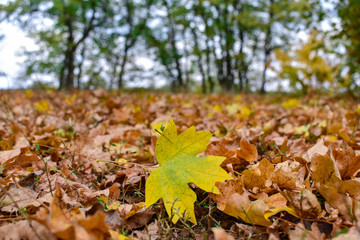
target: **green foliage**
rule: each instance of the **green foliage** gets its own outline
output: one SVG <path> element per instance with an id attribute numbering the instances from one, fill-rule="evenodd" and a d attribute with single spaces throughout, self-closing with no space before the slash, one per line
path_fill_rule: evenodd
<path id="1" fill-rule="evenodd" d="M 293 51 L 286 53 L 279 49 L 275 51 L 275 55 L 281 66 L 281 69 L 278 74 L 280 78 L 290 80 L 290 86 L 296 90 L 298 84 L 300 84 L 303 92 L 305 95 L 312 88 L 320 87 L 326 83 L 333 87 L 334 87 L 334 83 L 337 73 L 338 66 L 336 65 L 332 66 L 321 54 L 320 50 L 324 42 L 317 37 L 318 32 L 314 31 L 310 36 L 307 42 L 303 44 Z"/>
<path id="2" fill-rule="evenodd" d="M 325 59 L 329 52 L 327 34 L 323 33 L 323 43 L 308 44 L 306 52 L 301 52 L 296 45 L 300 31 L 310 34 L 314 30 L 321 31 L 318 27 L 326 17 L 324 4 L 319 0 L 258 0 L 254 1 L 246 0 L 196 0 L 192 1 L 178 0 L 91 0 L 87 1 L 75 0 L 68 1 L 58 0 L 32 1 L 18 0 L 0 4 L 0 21 L 5 20 L 18 23 L 36 42 L 40 48 L 35 51 L 25 52 L 24 78 L 38 79 L 49 75 L 58 81 L 59 88 L 115 88 L 124 89 L 135 80 L 143 86 L 152 86 L 160 79 L 165 79 L 167 84 L 164 88 L 176 91 L 187 91 L 191 88 L 204 93 L 217 91 L 248 91 L 255 88 L 265 91 L 270 80 L 268 72 L 277 63 L 273 55 L 285 54 L 294 51 L 287 63 L 281 62 L 283 71 L 280 76 L 289 80 L 293 88 L 300 84 L 304 92 L 316 85 L 323 85 L 329 83 L 335 88 L 337 84 L 350 90 L 356 90 L 356 76 L 360 62 L 360 23 L 357 19 L 360 4 L 356 0 L 339 1 L 335 3 L 342 27 L 334 38 L 339 42 L 338 47 L 346 46 L 346 62 L 336 63 L 331 67 Z M 307 65 L 312 71 L 307 73 L 304 67 L 295 67 L 291 60 Z M 155 67 L 150 67 L 140 61 L 141 58 L 147 58 Z M 330 51 L 337 52 L 339 58 L 344 59 L 335 47 Z M 313 58 L 313 54 L 321 50 L 323 54 Z"/>
<path id="3" fill-rule="evenodd" d="M 359 72 L 360 62 L 360 22 L 359 18 L 360 6 L 360 2 L 356 0 L 348 0 L 344 1 L 338 1 L 337 6 L 338 14 L 341 20 L 341 28 L 338 35 L 335 38 L 340 40 L 342 44 L 346 47 L 346 56 L 347 60 L 344 67 L 350 67 L 345 77 L 341 79 L 342 83 L 348 88 L 350 94 L 352 89 L 356 91 L 360 95 L 360 88 L 359 84 L 356 84 L 356 76 Z"/>
<path id="4" fill-rule="evenodd" d="M 70 89 L 74 86 L 75 76 L 75 70 L 78 59 L 78 50 L 79 46 L 84 44 L 90 33 L 98 26 L 100 26 L 112 8 L 108 8 L 110 1 L 106 0 L 96 1 L 97 0 L 83 1 L 77 0 L 65 1 L 57 0 L 35 1 L 17 0 L 6 4 L 2 4 L 1 7 L 6 13 L 6 18 L 10 21 L 17 21 L 23 29 L 29 33 L 38 43 L 39 50 L 25 53 L 27 56 L 25 75 L 30 76 L 37 73 L 55 74 L 59 80 L 59 87 Z"/>

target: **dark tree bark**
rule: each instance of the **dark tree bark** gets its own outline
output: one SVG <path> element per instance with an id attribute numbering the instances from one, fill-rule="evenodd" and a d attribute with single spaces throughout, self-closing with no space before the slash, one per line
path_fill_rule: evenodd
<path id="1" fill-rule="evenodd" d="M 213 55 L 214 55 L 217 68 L 217 76 L 219 84 L 223 89 L 226 89 L 226 79 L 224 65 L 225 54 L 224 51 L 224 47 L 223 45 L 225 41 L 224 38 L 225 38 L 223 28 L 220 17 L 222 14 L 221 10 L 219 6 L 214 6 L 217 11 L 218 18 L 215 18 L 215 21 L 218 29 L 219 43 L 219 50 L 221 51 L 217 56 L 216 51 L 214 46 L 213 51 Z"/>
<path id="2" fill-rule="evenodd" d="M 184 85 L 186 92 L 189 88 L 190 82 L 190 73 L 191 63 L 189 59 L 190 54 L 188 50 L 186 38 L 186 28 L 184 25 L 184 28 L 182 32 L 182 36 L 184 44 L 184 55 L 186 63 L 185 66 L 185 85 Z M 190 68 L 189 66 L 190 64 Z"/>
<path id="3" fill-rule="evenodd" d="M 247 69 L 248 71 L 247 65 L 245 59 L 245 55 L 244 50 L 245 42 L 246 30 L 239 20 L 235 20 L 237 21 L 238 35 L 239 44 L 240 44 L 239 48 L 238 55 L 236 58 L 237 73 L 239 81 L 239 85 L 238 87 L 239 91 L 243 91 L 244 89 L 244 85 L 247 81 Z M 233 1 L 233 6 L 237 14 L 240 15 L 242 14 L 244 10 L 243 9 L 242 2 L 240 1 Z"/>
<path id="4" fill-rule="evenodd" d="M 125 70 L 125 68 L 128 58 L 128 53 L 130 49 L 135 43 L 136 40 L 132 40 L 131 38 L 134 28 L 133 15 L 133 11 L 130 0 L 126 0 L 125 2 L 126 10 L 127 8 L 127 13 L 126 20 L 129 25 L 129 30 L 128 34 L 126 34 L 124 46 L 124 52 L 120 67 L 120 71 L 118 77 L 118 88 L 122 90 L 124 83 L 123 78 Z"/>
<path id="5" fill-rule="evenodd" d="M 149 17 L 149 10 L 152 4 L 153 4 L 153 0 L 148 0 L 146 8 L 147 12 L 146 16 L 143 21 L 139 24 L 139 31 L 138 29 L 139 34 L 135 34 L 135 37 L 134 34 L 135 26 L 133 12 L 132 0 L 126 0 L 125 5 L 127 10 L 127 14 L 126 18 L 129 25 L 129 32 L 125 35 L 124 52 L 123 57 L 120 66 L 120 70 L 118 76 L 118 88 L 121 89 L 124 87 L 124 76 L 129 55 L 129 50 L 135 45 L 142 30 L 145 29 L 147 21 Z"/>
<path id="6" fill-rule="evenodd" d="M 210 71 L 211 67 L 210 54 L 211 53 L 209 40 L 207 38 L 206 45 L 206 63 L 207 69 L 206 67 L 207 75 L 207 82 L 209 83 L 209 87 L 210 93 L 213 93 L 214 91 L 215 84 L 214 80 Z"/>
<path id="7" fill-rule="evenodd" d="M 198 59 L 197 60 L 198 66 L 200 73 L 201 77 L 201 81 L 202 93 L 204 93 L 204 95 L 207 91 L 206 86 L 206 79 L 204 70 L 202 62 L 203 62 L 202 55 L 200 51 L 198 41 L 198 37 L 195 29 L 193 28 L 191 28 L 191 30 L 194 40 L 194 44 L 195 50 L 194 52 Z"/>
<path id="8" fill-rule="evenodd" d="M 239 33 L 240 45 L 239 54 L 240 66 L 238 71 L 239 77 L 239 87 L 240 91 L 250 92 L 249 91 L 249 81 L 248 76 L 249 62 L 251 62 L 251 59 L 250 61 L 245 59 L 244 47 L 245 43 L 245 35 L 244 31 L 240 31 Z"/>
<path id="9" fill-rule="evenodd" d="M 274 16 L 273 8 L 274 0 L 270 0 L 269 11 L 269 18 L 268 23 L 266 26 L 267 30 L 266 28 L 264 47 L 264 65 L 262 75 L 262 80 L 261 84 L 260 93 L 263 94 L 265 93 L 265 87 L 267 80 L 267 75 L 266 77 L 267 70 L 269 66 L 270 55 L 272 51 L 272 47 L 271 43 L 272 39 L 272 27 Z"/>
<path id="10" fill-rule="evenodd" d="M 225 51 L 226 73 L 225 80 L 226 78 L 225 87 L 227 91 L 228 91 L 232 90 L 234 83 L 233 67 L 232 60 L 232 55 L 231 53 L 233 45 L 233 40 L 232 42 L 233 36 L 233 32 L 231 29 L 231 23 L 228 22 L 228 19 L 232 19 L 229 16 L 228 6 L 227 1 L 224 8 L 223 19 L 224 24 L 225 30 L 224 28 L 225 34 Z"/>
<path id="11" fill-rule="evenodd" d="M 171 57 L 174 59 L 175 63 L 175 69 L 177 73 L 176 78 L 176 84 L 175 88 L 178 90 L 183 90 L 184 87 L 183 74 L 181 67 L 180 60 L 181 57 L 177 50 L 175 37 L 176 33 L 175 29 L 175 25 L 171 16 L 171 11 L 169 6 L 166 0 L 164 2 L 164 3 L 167 10 L 167 18 L 169 26 L 168 27 L 168 38 L 171 48 Z"/>
<path id="12" fill-rule="evenodd" d="M 206 48 L 205 52 L 206 58 L 206 73 L 207 81 L 209 84 L 209 92 L 212 93 L 214 92 L 215 83 L 213 77 L 211 73 L 211 54 L 212 50 L 210 44 L 210 28 L 207 17 L 206 16 L 204 10 L 204 8 L 199 4 L 197 8 L 195 9 L 202 19 L 205 25 L 205 36 Z"/>
<path id="13" fill-rule="evenodd" d="M 78 75 L 77 73 L 77 77 L 76 81 L 77 79 L 76 87 L 79 89 L 81 89 L 81 81 L 83 66 L 83 64 L 85 60 L 86 46 L 84 42 L 82 49 L 81 47 L 81 54 L 80 52 L 81 57 L 81 61 L 79 63 L 77 67 L 79 70 Z"/>
<path id="14" fill-rule="evenodd" d="M 64 59 L 64 65 L 60 74 L 60 80 L 59 89 L 65 88 L 66 90 L 70 90 L 74 87 L 74 83 L 75 73 L 74 74 L 75 66 L 75 60 L 76 52 L 80 44 L 84 42 L 94 28 L 94 23 L 96 14 L 95 3 L 96 2 L 92 2 L 92 15 L 87 25 L 84 29 L 80 39 L 76 41 L 74 35 L 74 16 L 70 15 L 66 17 L 65 22 L 66 28 L 67 26 L 68 35 Z M 65 13 L 70 12 L 66 10 L 68 9 L 63 9 Z"/>

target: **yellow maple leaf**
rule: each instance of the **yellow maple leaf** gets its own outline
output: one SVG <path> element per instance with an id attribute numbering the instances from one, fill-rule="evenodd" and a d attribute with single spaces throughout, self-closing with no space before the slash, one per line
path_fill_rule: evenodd
<path id="1" fill-rule="evenodd" d="M 211 106 L 208 108 L 214 112 L 216 112 L 221 113 L 223 108 L 222 107 L 221 105 L 217 104 Z"/>
<path id="2" fill-rule="evenodd" d="M 226 108 L 227 112 L 231 115 L 233 115 L 240 111 L 241 111 L 241 106 L 239 104 L 233 103 L 235 104 L 227 105 Z"/>
<path id="3" fill-rule="evenodd" d="M 177 135 L 177 129 L 173 121 L 172 119 L 159 138 L 158 138 L 155 150 L 155 154 L 160 167 L 153 171 L 147 180 L 146 185 L 145 198 L 147 207 L 155 203 L 162 197 L 166 210 L 174 223 L 176 223 L 180 217 L 184 216 L 196 225 L 196 220 L 194 212 L 194 203 L 196 199 L 196 194 L 189 188 L 188 183 L 194 183 L 200 188 L 208 192 L 220 193 L 216 187 L 215 182 L 230 179 L 229 174 L 219 166 L 225 159 L 225 157 L 213 156 L 197 157 L 196 155 L 204 151 L 212 135 L 210 131 L 196 131 L 194 127 L 188 129 L 179 135 Z"/>
<path id="4" fill-rule="evenodd" d="M 26 91 L 25 89 L 25 97 L 29 99 L 29 97 L 30 99 L 33 94 L 33 91 L 31 89 L 27 89 Z"/>
<path id="5" fill-rule="evenodd" d="M 287 100 L 288 101 L 282 103 L 282 106 L 287 109 L 291 109 L 296 107 L 299 103 L 299 100 L 295 98 L 294 98 Z"/>
<path id="6" fill-rule="evenodd" d="M 246 118 L 251 115 L 252 112 L 251 111 L 248 107 L 242 105 L 240 108 L 241 108 L 241 117 Z"/>
<path id="7" fill-rule="evenodd" d="M 37 111 L 42 113 L 45 112 L 49 111 L 49 109 L 50 109 L 48 100 L 42 100 L 38 102 L 35 105 L 35 107 Z"/>
<path id="8" fill-rule="evenodd" d="M 72 103 L 76 100 L 77 96 L 78 95 L 74 94 L 73 95 L 65 97 L 65 102 L 69 105 L 74 104 Z"/>
<path id="9" fill-rule="evenodd" d="M 128 219 L 136 214 L 140 211 L 145 207 L 145 202 L 141 202 L 136 204 L 131 205 L 131 208 L 129 210 L 128 206 L 130 206 L 130 204 L 125 204 L 121 205 L 118 209 L 119 214 L 120 212 L 120 217 L 124 219 L 124 220 Z"/>
<path id="10" fill-rule="evenodd" d="M 110 199 L 109 198 L 104 196 L 100 196 L 99 198 L 105 205 L 108 210 L 115 210 L 119 207 L 121 203 L 118 201 Z"/>
<path id="11" fill-rule="evenodd" d="M 113 230 L 109 230 L 110 234 L 112 239 L 117 240 L 137 240 L 134 238 L 130 238 L 118 232 Z"/>

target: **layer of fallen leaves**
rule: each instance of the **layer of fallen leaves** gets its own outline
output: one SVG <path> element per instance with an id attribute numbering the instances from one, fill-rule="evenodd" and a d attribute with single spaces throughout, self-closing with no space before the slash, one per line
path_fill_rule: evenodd
<path id="1" fill-rule="evenodd" d="M 327 239 L 357 239 L 360 235 L 360 138 L 359 123 L 360 107 L 355 101 L 324 97 L 308 97 L 304 99 L 242 95 L 216 95 L 204 96 L 173 94 L 145 93 L 116 95 L 101 90 L 66 93 L 51 91 L 27 91 L 0 92 L 0 238 L 5 239 L 172 239 L 188 238 L 217 239 Z M 197 130 L 211 131 L 213 136 L 202 156 L 212 155 L 226 157 L 221 166 L 231 176 L 231 180 L 215 184 L 222 194 L 210 194 L 203 191 L 194 184 L 188 184 L 198 195 L 194 207 L 197 226 L 182 218 L 175 225 L 167 215 L 162 200 L 145 209 L 145 183 L 150 173 L 158 167 L 155 152 L 156 140 L 170 119 L 174 119 L 179 134 L 194 125 Z"/>

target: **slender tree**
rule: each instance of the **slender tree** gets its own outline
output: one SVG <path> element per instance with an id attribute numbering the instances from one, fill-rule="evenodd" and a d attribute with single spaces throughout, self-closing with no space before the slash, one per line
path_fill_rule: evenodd
<path id="1" fill-rule="evenodd" d="M 360 97 L 360 84 L 358 84 L 360 77 L 360 21 L 358 15 L 360 11 L 360 2 L 355 0 L 347 0 L 345 1 L 338 1 L 336 8 L 338 10 L 338 14 L 341 20 L 341 28 L 340 32 L 336 37 L 336 39 L 342 39 L 341 44 L 346 47 L 346 64 L 343 66 L 348 68 L 346 76 L 341 78 L 342 84 L 346 86 L 348 90 L 348 92 L 352 94 L 352 90 L 355 90 Z"/>
<path id="2" fill-rule="evenodd" d="M 60 59 L 61 67 L 51 66 L 51 64 L 47 67 L 53 70 L 57 70 L 56 73 L 59 79 L 59 88 L 72 89 L 74 86 L 76 63 L 79 52 L 79 47 L 90 37 L 91 33 L 105 21 L 109 7 L 109 0 L 91 0 L 87 1 L 75 0 L 70 1 L 66 0 L 53 0 L 37 1 L 18 0 L 1 5 L 1 9 L 5 11 L 7 20 L 17 21 L 24 30 L 34 37 L 37 42 L 41 45 L 45 45 L 51 57 Z M 40 63 L 34 61 L 30 63 L 27 73 L 32 74 L 35 66 L 38 65 L 37 70 L 44 70 Z"/>

